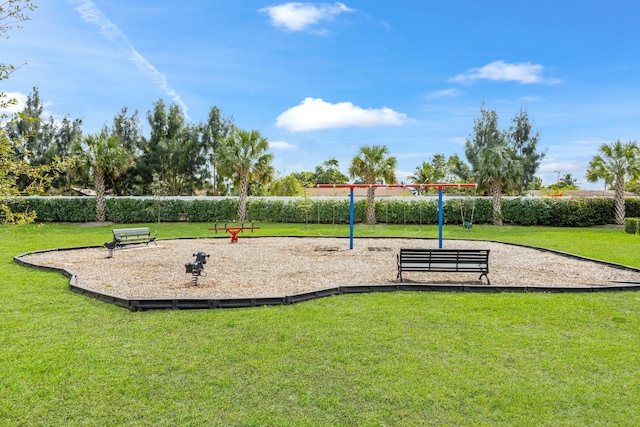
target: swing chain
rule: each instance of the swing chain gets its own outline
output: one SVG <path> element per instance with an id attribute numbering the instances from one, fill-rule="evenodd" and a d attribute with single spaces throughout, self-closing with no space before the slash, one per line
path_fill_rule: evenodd
<path id="1" fill-rule="evenodd" d="M 476 196 L 477 186 L 478 185 L 474 186 L 473 200 L 472 204 L 470 220 L 469 221 L 465 221 L 464 207 L 464 203 L 462 200 L 460 203 L 461 214 L 462 224 L 465 230 L 469 230 L 472 228 L 475 210 L 476 201 L 477 197 Z"/>

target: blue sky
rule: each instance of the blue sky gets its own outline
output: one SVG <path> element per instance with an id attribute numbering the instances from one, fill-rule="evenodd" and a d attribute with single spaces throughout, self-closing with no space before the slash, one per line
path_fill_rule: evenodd
<path id="1" fill-rule="evenodd" d="M 279 175 L 313 168 L 334 156 L 344 172 L 362 145 L 385 144 L 398 159 L 397 174 L 402 181 L 435 153 L 464 155 L 464 141 L 473 131 L 473 118 L 478 116 L 481 103 L 497 112 L 504 130 L 521 107 L 526 109 L 547 154 L 538 173 L 545 185 L 555 182 L 558 174 L 572 173 L 583 188 L 602 189 L 603 184 L 588 184 L 584 176 L 588 162 L 603 142 L 640 140 L 640 33 L 637 20 L 640 10 L 637 0 L 585 1 L 569 0 L 496 0 L 296 2 L 192 0 L 179 1 L 159 0 L 42 0 L 27 23 L 9 33 L 10 38 L 1 40 L 3 63 L 26 64 L 0 84 L 0 90 L 22 98 L 36 85 L 45 103 L 46 116 L 82 118 L 84 132 L 96 132 L 125 106 L 140 113 L 147 134 L 146 114 L 159 98 L 179 105 L 189 121 L 202 122 L 215 104 L 241 128 L 258 130 L 269 139 Z"/>

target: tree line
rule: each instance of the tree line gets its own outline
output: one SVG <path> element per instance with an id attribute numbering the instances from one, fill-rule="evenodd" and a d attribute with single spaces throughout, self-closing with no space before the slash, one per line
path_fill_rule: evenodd
<path id="1" fill-rule="evenodd" d="M 217 106 L 212 107 L 205 122 L 187 124 L 177 104 L 166 105 L 160 98 L 145 116 L 150 129 L 148 136 L 142 135 L 139 111 L 130 112 L 125 106 L 99 133 L 83 134 L 81 120 L 66 117 L 59 121 L 42 119 L 43 107 L 38 88 L 34 87 L 26 102 L 24 109 L 4 126 L 3 131 L 8 139 L 15 142 L 13 157 L 32 166 L 44 168 L 57 162 L 58 173 L 47 175 L 46 190 L 53 194 L 72 194 L 76 188 L 94 188 L 97 199 L 97 220 L 105 220 L 105 194 L 169 196 L 201 194 L 220 195 L 235 195 L 239 197 L 238 220 L 244 219 L 247 197 L 251 195 L 295 196 L 303 194 L 304 189 L 319 184 L 339 184 L 349 182 L 376 184 L 397 184 L 395 169 L 397 161 L 386 145 L 362 146 L 350 162 L 347 176 L 341 172 L 339 163 L 333 156 L 316 167 L 314 171 L 295 172 L 285 177 L 276 178 L 268 141 L 259 131 L 238 129 L 230 117 L 225 117 Z M 479 183 L 478 191 L 492 196 L 494 224 L 502 224 L 500 197 L 504 194 L 520 194 L 540 186 L 540 179 L 534 175 L 546 153 L 538 148 L 539 133 L 533 131 L 527 110 L 522 108 L 512 119 L 508 129 L 500 129 L 496 110 L 487 109 L 482 102 L 479 115 L 474 120 L 473 131 L 466 140 L 464 153 L 466 162 L 456 154 L 447 157 L 439 153 L 422 162 L 408 178 L 413 183 Z M 621 192 L 623 198 L 616 196 L 616 212 L 623 211 L 625 178 L 637 179 L 637 144 L 631 142 L 624 144 L 619 141 L 610 145 L 604 145 L 591 163 L 587 177 L 591 180 L 605 179 Z M 368 223 L 375 223 L 375 187 L 368 189 L 366 219 Z M 18 193 L 26 191 L 33 181 L 18 173 L 14 184 Z M 627 159 L 627 169 L 619 171 L 620 158 Z M 430 190 L 418 189 L 418 193 Z"/>

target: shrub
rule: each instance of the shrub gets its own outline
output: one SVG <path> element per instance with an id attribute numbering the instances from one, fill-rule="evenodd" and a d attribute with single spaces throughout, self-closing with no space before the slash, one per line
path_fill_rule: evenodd
<path id="1" fill-rule="evenodd" d="M 286 200 L 278 199 L 270 200 L 269 199 L 249 199 L 247 203 L 247 218 L 254 221 L 284 222 L 293 223 L 301 222 L 303 216 L 296 200 Z"/>
<path id="2" fill-rule="evenodd" d="M 7 204 L 13 212 L 35 211 L 37 215 L 36 220 L 40 222 L 88 222 L 95 221 L 96 215 L 96 211 L 95 198 L 81 197 L 20 197 L 5 200 Z"/>
<path id="3" fill-rule="evenodd" d="M 437 203 L 430 201 L 420 200 L 418 201 L 409 201 L 405 202 L 408 221 L 406 222 L 413 224 L 430 224 L 437 223 L 438 218 Z"/>
<path id="4" fill-rule="evenodd" d="M 238 199 L 234 197 L 228 198 L 221 198 L 212 199 L 208 198 L 202 199 L 197 199 L 189 201 L 186 208 L 188 215 L 188 221 L 193 222 L 229 221 L 237 219 Z M 247 219 L 253 219 L 248 212 Z"/>
<path id="5" fill-rule="evenodd" d="M 502 204 L 503 223 L 513 225 L 531 226 L 542 225 L 547 225 L 551 222 L 552 211 L 551 207 L 544 199 L 522 198 L 517 199 L 503 200 Z"/>
<path id="6" fill-rule="evenodd" d="M 625 199 L 626 217 L 633 217 L 635 218 L 640 217 L 640 197 L 628 197 Z"/>
<path id="7" fill-rule="evenodd" d="M 549 200 L 551 207 L 551 219 L 550 226 L 569 227 L 581 227 L 597 225 L 603 225 L 611 222 L 611 218 L 613 213 L 613 201 L 610 199 L 594 198 L 596 199 L 574 198 L 569 199 L 553 199 Z"/>
<path id="8" fill-rule="evenodd" d="M 192 201 L 186 205 L 188 221 L 192 222 L 210 222 L 216 219 L 212 214 L 212 201 L 208 199 L 198 199 Z"/>
<path id="9" fill-rule="evenodd" d="M 172 222 L 181 221 L 197 222 L 232 221 L 237 217 L 237 197 L 219 198 L 208 197 L 191 199 L 179 198 L 107 197 L 107 219 L 117 223 L 134 223 L 164 221 Z M 512 225 L 537 226 L 580 227 L 612 223 L 613 207 L 613 198 L 575 198 L 567 199 L 522 197 L 502 200 L 503 223 Z M 271 198 L 249 197 L 247 207 L 247 219 L 252 221 L 271 222 L 339 224 L 349 223 L 349 198 L 328 199 L 295 197 L 289 198 Z M 89 222 L 95 220 L 95 197 L 25 197 L 5 200 L 13 211 L 36 210 L 38 221 L 47 222 Z M 438 202 L 437 198 L 421 199 L 404 198 L 400 199 L 378 198 L 376 202 L 376 216 L 378 223 L 399 224 L 438 224 Z M 459 198 L 445 197 L 443 204 L 443 220 L 445 224 L 462 224 L 462 212 L 467 222 L 473 219 L 474 224 L 490 223 L 492 216 L 492 204 L 490 198 Z M 632 197 L 626 199 L 627 217 L 640 217 L 640 198 Z M 354 202 L 355 223 L 363 222 L 366 200 L 360 197 Z"/>
<path id="10" fill-rule="evenodd" d="M 122 197 L 110 197 L 106 199 L 107 211 L 107 220 L 119 223 L 133 223 L 152 222 L 157 221 L 157 216 L 154 211 L 153 199 L 134 198 Z"/>
<path id="11" fill-rule="evenodd" d="M 640 218 L 626 218 L 625 221 L 625 229 L 626 233 L 640 235 Z"/>

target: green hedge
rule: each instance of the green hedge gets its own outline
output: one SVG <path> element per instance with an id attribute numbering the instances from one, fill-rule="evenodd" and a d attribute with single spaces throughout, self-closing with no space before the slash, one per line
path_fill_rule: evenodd
<path id="1" fill-rule="evenodd" d="M 24 197 L 4 200 L 13 212 L 22 212 L 34 210 L 37 214 L 37 221 L 42 222 L 88 222 L 95 221 L 96 215 L 96 207 L 95 198 L 89 197 Z"/>
<path id="2" fill-rule="evenodd" d="M 635 197 L 633 198 L 626 198 L 625 201 L 625 205 L 626 217 L 633 217 L 637 218 L 640 217 L 640 197 Z"/>
<path id="3" fill-rule="evenodd" d="M 626 233 L 640 235 L 640 218 L 626 218 L 625 221 L 625 229 Z"/>
<path id="4" fill-rule="evenodd" d="M 613 198 L 572 198 L 568 199 L 546 198 L 519 198 L 502 201 L 503 221 L 506 224 L 531 226 L 529 225 L 565 227 L 569 226 L 580 227 L 607 224 L 613 222 Z"/>
<path id="5" fill-rule="evenodd" d="M 198 198 L 194 199 L 109 197 L 107 201 L 107 220 L 119 223 L 136 223 L 189 221 L 196 222 L 230 221 L 236 218 L 237 198 Z M 580 227 L 613 223 L 613 198 L 538 198 L 524 197 L 502 200 L 503 223 L 512 225 L 535 226 L 575 226 Z M 344 224 L 349 222 L 349 199 L 282 198 L 249 198 L 247 205 L 247 220 L 265 222 Z M 95 220 L 95 197 L 27 197 L 4 200 L 13 211 L 36 210 L 40 222 L 90 222 Z M 412 198 L 400 199 L 388 199 L 380 197 L 376 199 L 376 216 L 378 223 L 395 224 L 436 224 L 438 220 L 438 199 L 418 200 Z M 490 198 L 444 198 L 443 221 L 448 224 L 461 224 L 463 215 L 466 221 L 473 220 L 474 224 L 492 223 L 492 204 Z M 640 217 L 640 198 L 626 198 L 627 217 Z M 365 199 L 358 199 L 354 205 L 356 223 L 363 222 L 366 203 Z"/>

